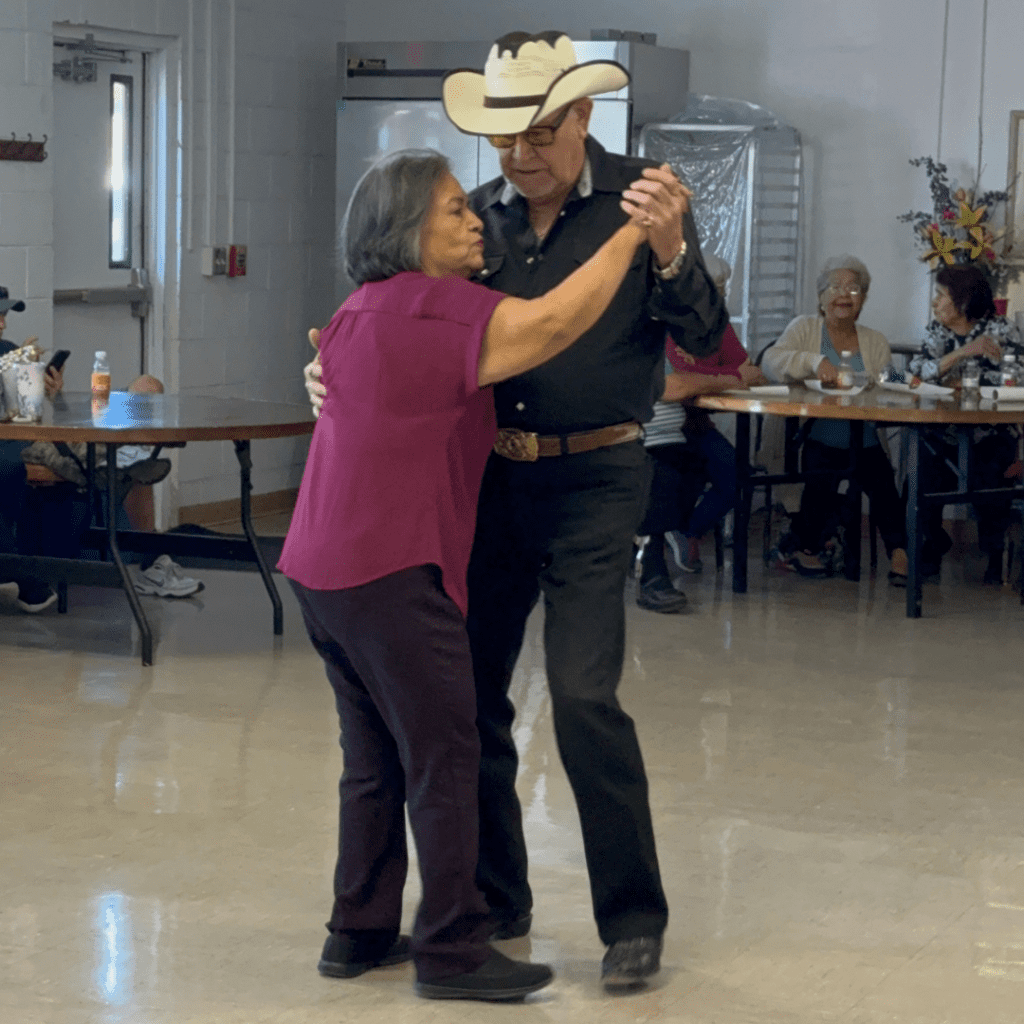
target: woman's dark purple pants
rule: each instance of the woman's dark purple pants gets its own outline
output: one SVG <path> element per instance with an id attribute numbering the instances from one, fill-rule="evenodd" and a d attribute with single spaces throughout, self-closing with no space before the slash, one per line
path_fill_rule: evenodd
<path id="1" fill-rule="evenodd" d="M 412 949 L 418 980 L 430 981 L 476 969 L 488 957 L 489 913 L 475 880 L 478 851 L 478 786 L 480 746 L 476 722 L 476 697 L 464 616 L 442 589 L 440 569 L 430 564 L 402 570 L 361 586 L 316 592 L 292 581 L 312 643 L 324 661 L 340 720 L 344 767 L 340 782 L 340 828 L 330 932 L 378 942 L 382 934 L 398 934 L 407 869 L 405 810 L 406 806 L 420 866 L 422 897 L 412 932 Z"/>

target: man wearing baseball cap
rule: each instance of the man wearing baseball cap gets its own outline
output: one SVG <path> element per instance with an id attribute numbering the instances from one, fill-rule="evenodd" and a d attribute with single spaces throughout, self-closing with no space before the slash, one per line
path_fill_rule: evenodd
<path id="1" fill-rule="evenodd" d="M 17 549 L 14 530 L 20 514 L 26 483 L 26 470 L 20 454 L 29 442 L 10 440 L 0 440 L 0 553 L 15 553 Z M 44 610 L 57 600 L 57 595 L 48 584 L 33 577 L 23 576 L 13 580 L 0 582 L 0 597 L 17 605 L 21 610 L 32 613 Z M 3 338 L 8 312 L 25 312 L 25 301 L 11 299 L 7 288 L 0 285 L 0 357 L 20 347 Z M 48 393 L 54 385 L 59 391 L 60 382 L 59 375 L 51 379 L 52 369 L 47 380 Z"/>

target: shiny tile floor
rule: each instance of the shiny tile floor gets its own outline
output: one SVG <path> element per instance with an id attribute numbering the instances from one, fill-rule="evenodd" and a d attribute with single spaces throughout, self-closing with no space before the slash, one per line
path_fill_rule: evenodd
<path id="1" fill-rule="evenodd" d="M 269 602 L 251 573 L 208 572 L 199 598 L 175 602 L 144 598 L 158 633 L 156 665 L 142 669 L 127 605 L 117 592 L 73 587 L 70 615 L 0 613 L 0 878 L 0 1024 L 306 1024 L 310 1022 L 713 1022 L 717 1024 L 1017 1023 L 1024 1018 L 1024 612 L 1013 592 L 978 586 L 981 565 L 949 563 L 942 585 L 927 587 L 924 620 L 905 620 L 901 593 L 881 581 L 809 581 L 764 571 L 756 563 L 749 595 L 733 597 L 726 577 L 710 572 L 683 580 L 696 610 L 674 618 L 639 611 L 627 594 L 630 630 L 622 699 L 637 721 L 649 771 L 660 856 L 672 910 L 662 976 L 647 992 L 612 999 L 597 984 L 601 948 L 593 928 L 574 806 L 555 749 L 536 621 L 515 678 L 524 801 L 537 906 L 533 938 L 505 944 L 508 952 L 554 964 L 556 984 L 517 1006 L 425 1002 L 413 996 L 409 967 L 378 970 L 353 981 L 323 980 L 315 971 L 328 905 L 340 756 L 327 686 L 286 591 L 284 638 L 272 638 Z M 414 872 L 407 893 L 410 915 L 418 890 Z"/>

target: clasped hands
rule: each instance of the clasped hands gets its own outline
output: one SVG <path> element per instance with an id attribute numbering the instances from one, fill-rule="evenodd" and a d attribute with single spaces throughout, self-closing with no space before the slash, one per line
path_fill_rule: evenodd
<path id="1" fill-rule="evenodd" d="M 660 266 L 665 267 L 678 255 L 683 241 L 682 220 L 685 213 L 689 211 L 689 203 L 692 193 L 672 171 L 670 165 L 666 163 L 656 168 L 644 168 L 640 179 L 635 180 L 623 194 L 620 206 L 646 232 L 648 242 Z"/>

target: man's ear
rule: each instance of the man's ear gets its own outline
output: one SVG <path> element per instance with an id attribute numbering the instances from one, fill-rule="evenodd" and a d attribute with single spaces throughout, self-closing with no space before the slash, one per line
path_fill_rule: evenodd
<path id="1" fill-rule="evenodd" d="M 589 97 L 584 97 L 575 101 L 572 105 L 572 113 L 578 124 L 583 137 L 587 135 L 589 127 L 589 122 L 593 109 L 593 100 Z"/>

